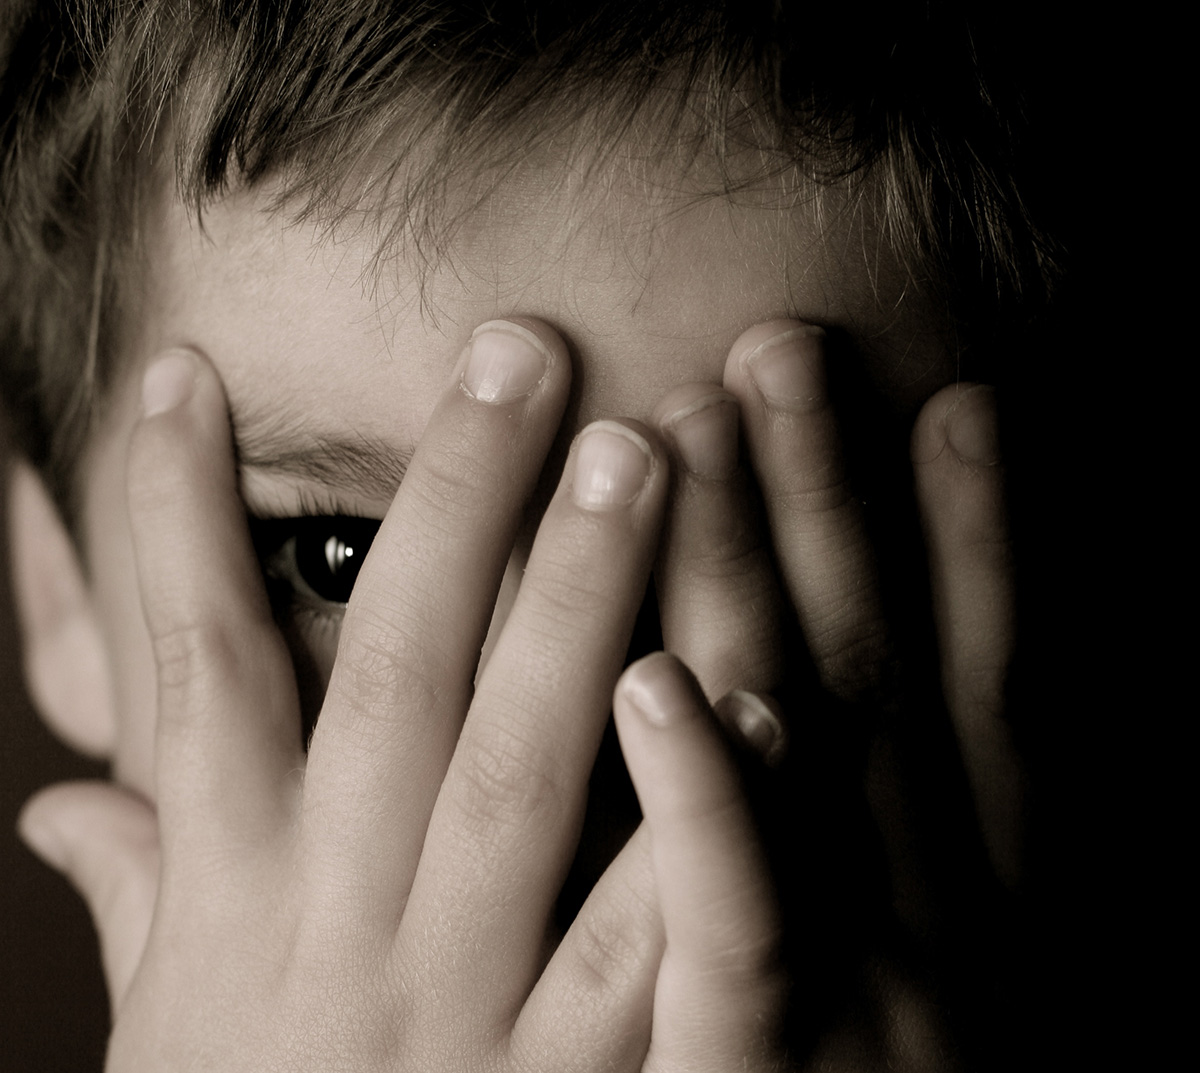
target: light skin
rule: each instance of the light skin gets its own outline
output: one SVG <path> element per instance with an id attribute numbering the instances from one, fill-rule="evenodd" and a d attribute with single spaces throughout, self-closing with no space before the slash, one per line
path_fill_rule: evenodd
<path id="1" fill-rule="evenodd" d="M 1012 633 L 992 394 L 951 383 L 953 364 L 894 268 L 869 264 L 870 234 L 849 214 L 818 234 L 810 212 L 702 199 L 668 214 L 655 194 L 632 187 L 616 211 L 592 214 L 532 170 L 499 191 L 484 224 L 460 235 L 446 263 L 363 274 L 375 249 L 365 231 L 326 236 L 266 210 L 266 192 L 235 194 L 208 212 L 203 235 L 183 206 L 163 207 L 153 284 L 125 379 L 86 465 L 85 537 L 91 585 L 60 600 L 108 659 L 80 664 L 85 686 L 42 704 L 70 738 L 112 754 L 120 788 L 54 787 L 30 803 L 21 822 L 28 842 L 80 886 L 98 921 L 116 1017 L 110 1069 L 177 1068 L 194 1059 L 227 1069 L 767 1071 L 782 1068 L 788 984 L 780 962 L 781 907 L 730 742 L 741 740 L 778 765 L 797 712 L 735 694 L 788 691 L 799 630 L 817 678 L 831 695 L 857 701 L 884 681 L 892 650 L 861 503 L 850 492 L 827 385 L 828 339 L 815 322 L 850 336 L 874 387 L 901 416 L 920 411 L 913 442 L 950 707 L 975 781 L 982 828 L 1001 872 L 1013 859 L 1011 755 L 994 718 Z M 384 518 L 348 606 L 317 729 L 305 753 L 291 656 L 274 621 L 244 523 L 244 502 L 255 515 L 300 516 L 315 496 L 322 512 Z M 589 772 L 610 710 L 645 819 L 599 880 L 557 947 L 545 942 L 583 818 Z M 667 651 L 622 670 L 635 615 L 653 570 Z M 915 1069 L 939 1059 L 908 1031 L 884 1042 Z M 835 1031 L 816 1053 L 854 1068 L 861 1056 Z M 18 571 L 34 579 L 41 541 L 23 538 L 18 510 Z M 304 462 L 317 456 L 371 461 L 327 479 Z M 54 615 L 31 625 L 30 653 L 53 651 Z M 510 559 L 525 568 L 520 586 L 502 586 Z M 28 582 L 27 609 L 45 595 Z"/>

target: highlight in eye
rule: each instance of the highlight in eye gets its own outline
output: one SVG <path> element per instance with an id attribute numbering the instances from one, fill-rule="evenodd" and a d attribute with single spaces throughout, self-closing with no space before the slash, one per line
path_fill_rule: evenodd
<path id="1" fill-rule="evenodd" d="M 299 606 L 338 615 L 349 600 L 360 569 L 380 524 L 379 520 L 341 516 L 307 516 L 281 519 L 254 519 L 251 524 L 255 544 L 273 606 L 278 614 Z"/>

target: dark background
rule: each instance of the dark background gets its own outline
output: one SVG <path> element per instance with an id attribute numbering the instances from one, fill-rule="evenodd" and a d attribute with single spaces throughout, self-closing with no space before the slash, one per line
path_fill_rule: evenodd
<path id="1" fill-rule="evenodd" d="M 1056 310 L 1035 337 L 1001 363 L 1003 417 L 1013 481 L 1022 631 L 1013 691 L 1036 795 L 1028 934 L 1030 994 L 1043 1035 L 1026 1069 L 1124 1068 L 1120 1053 L 1129 1045 L 1140 1059 L 1129 1068 L 1149 1068 L 1178 998 L 1166 1002 L 1154 973 L 1179 944 L 1169 878 L 1156 844 L 1182 810 L 1168 802 L 1194 781 L 1182 726 L 1194 723 L 1194 695 L 1167 699 L 1171 681 L 1194 677 L 1194 571 L 1182 571 L 1183 555 L 1195 556 L 1193 529 L 1179 520 L 1196 484 L 1181 475 L 1194 418 L 1179 415 L 1190 395 L 1180 374 L 1194 363 L 1195 341 L 1171 326 L 1191 303 L 1153 248 L 1180 238 L 1159 216 L 1167 210 L 1146 144 L 1148 110 L 1126 97 L 1141 71 L 1132 58 L 1137 42 L 1104 49 L 1094 26 L 1029 26 L 1044 42 L 1037 64 L 1038 101 L 1029 156 L 1044 163 L 1034 196 L 1069 250 L 1067 279 Z M 20 804 L 41 785 L 102 772 L 55 742 L 33 715 L 21 686 L 7 568 L 0 571 L 0 1070 L 87 1073 L 101 1069 L 108 1017 L 96 943 L 86 909 L 63 880 L 32 858 L 12 831 Z M 0 544 L 7 564 L 6 495 L 0 495 Z M 1164 607 L 1182 615 L 1182 625 L 1167 626 Z"/>

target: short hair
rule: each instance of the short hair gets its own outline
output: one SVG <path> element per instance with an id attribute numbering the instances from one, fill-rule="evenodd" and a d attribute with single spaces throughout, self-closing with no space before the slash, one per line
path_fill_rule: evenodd
<path id="1" fill-rule="evenodd" d="M 1037 301 L 1052 275 L 1051 247 L 1024 210 L 1012 161 L 1019 100 L 989 53 L 1009 47 L 949 3 L 927 0 L 801 5 L 778 0 L 596 2 L 581 6 L 535 0 L 186 0 L 11 0 L 0 18 L 0 369 L 21 445 L 44 472 L 69 517 L 74 503 L 73 474 L 119 363 L 124 333 L 137 308 L 143 202 L 168 175 L 198 212 L 229 188 L 280 175 L 302 212 L 336 214 L 367 196 L 387 206 L 410 236 L 436 251 L 446 184 L 467 169 L 503 168 L 537 138 L 587 129 L 586 150 L 597 160 L 645 121 L 723 164 L 748 143 L 820 185 L 845 184 L 876 200 L 888 243 L 964 323 Z M 384 143 L 394 164 L 368 174 L 363 166 Z"/>

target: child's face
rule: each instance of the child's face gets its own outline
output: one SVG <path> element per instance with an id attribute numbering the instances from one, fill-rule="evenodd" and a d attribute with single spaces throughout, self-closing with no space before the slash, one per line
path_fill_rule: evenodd
<path id="1" fill-rule="evenodd" d="M 544 319 L 563 335 L 573 350 L 577 407 L 569 410 L 562 442 L 595 417 L 626 416 L 644 420 L 664 392 L 685 381 L 719 381 L 731 342 L 754 323 L 787 314 L 845 331 L 862 356 L 870 380 L 898 411 L 908 413 L 951 377 L 954 365 L 929 328 L 928 312 L 904 292 L 903 277 L 856 212 L 839 213 L 831 196 L 819 234 L 810 209 L 769 207 L 767 197 L 686 200 L 653 193 L 641 181 L 610 176 L 602 192 L 578 191 L 542 162 L 509 176 L 432 266 L 407 253 L 372 270 L 377 244 L 369 227 L 326 237 L 311 223 L 293 225 L 267 209 L 270 191 L 230 196 L 205 214 L 203 231 L 190 211 L 175 202 L 163 209 L 140 329 L 105 428 L 88 458 L 84 517 L 94 590 L 110 649 L 118 721 L 117 776 L 146 793 L 152 793 L 155 668 L 140 611 L 125 505 L 125 450 L 139 408 L 139 374 L 151 357 L 165 347 L 190 346 L 206 352 L 224 379 L 239 444 L 245 498 L 252 514 L 289 518 L 316 513 L 382 517 L 429 415 L 474 327 L 490 319 L 518 314 Z M 325 621 L 306 630 L 319 662 L 331 660 L 335 633 Z"/>

